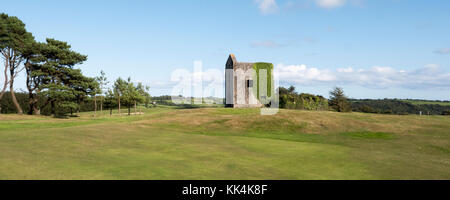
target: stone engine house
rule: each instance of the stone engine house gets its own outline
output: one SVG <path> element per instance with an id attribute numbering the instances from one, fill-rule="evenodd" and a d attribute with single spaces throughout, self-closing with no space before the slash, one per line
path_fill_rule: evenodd
<path id="1" fill-rule="evenodd" d="M 256 90 L 256 84 L 257 82 L 254 78 L 256 74 L 255 70 L 253 69 L 254 63 L 242 62 L 238 62 L 233 54 L 230 54 L 226 63 L 225 70 L 225 103 L 226 107 L 239 108 L 248 108 L 261 107 L 263 106 L 260 102 L 257 97 Z"/>

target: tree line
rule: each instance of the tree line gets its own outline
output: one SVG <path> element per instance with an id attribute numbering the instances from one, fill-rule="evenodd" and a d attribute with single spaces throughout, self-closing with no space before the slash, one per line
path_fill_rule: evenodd
<path id="1" fill-rule="evenodd" d="M 9 89 L 8 99 L 14 107 L 16 112 L 19 114 L 25 113 L 23 107 L 27 107 L 26 112 L 31 115 L 40 115 L 43 109 L 55 116 L 68 113 L 80 112 L 82 103 L 89 99 L 93 99 L 94 107 L 94 115 L 97 111 L 97 100 L 100 100 L 100 110 L 103 111 L 103 105 L 111 109 L 116 106 L 120 108 L 121 105 L 125 105 L 128 109 L 129 115 L 131 106 L 135 106 L 135 112 L 137 104 L 148 103 L 150 98 L 148 91 L 150 87 L 139 84 L 135 85 L 130 78 L 124 80 L 120 78 L 115 81 L 113 89 L 107 89 L 107 80 L 104 72 L 102 71 L 100 77 L 88 77 L 82 74 L 80 69 L 75 68 L 75 66 L 81 64 L 87 60 L 87 56 L 79 53 L 72 50 L 70 45 L 66 42 L 51 38 L 47 38 L 44 42 L 38 42 L 31 33 L 26 30 L 25 25 L 19 18 L 2 13 L 0 15 L 0 53 L 4 61 L 3 78 L 3 86 L 0 91 L 0 102 L 4 102 L 2 100 Z M 14 87 L 16 77 L 21 73 L 25 73 L 26 79 L 26 101 L 24 95 L 20 94 L 20 102 L 16 95 Z M 4 113 L 1 108 L 9 104 L 0 103 L 0 113 Z"/>
<path id="2" fill-rule="evenodd" d="M 315 110 L 334 110 L 340 112 L 347 112 L 351 111 L 349 102 L 347 97 L 346 97 L 342 88 L 337 87 L 330 91 L 330 100 L 322 96 L 304 93 L 297 93 L 294 86 L 290 86 L 289 88 L 280 87 L 277 89 L 279 93 L 279 104 L 280 108 L 292 109 Z"/>
<path id="3" fill-rule="evenodd" d="M 319 95 L 315 95 L 304 93 L 297 93 L 294 86 L 290 86 L 289 88 L 280 87 L 278 88 L 279 96 L 279 104 L 280 108 L 293 109 L 316 110 L 328 110 L 329 108 L 329 104 L 327 99 Z"/>
<path id="4" fill-rule="evenodd" d="M 395 114 L 400 115 L 411 114 L 434 115 L 450 115 L 450 105 L 442 105 L 436 104 L 440 101 L 433 101 L 429 104 L 413 104 L 414 100 L 410 100 L 404 101 L 396 99 L 349 99 L 344 93 L 343 88 L 337 87 L 330 91 L 330 97 L 327 99 L 319 95 L 315 95 L 303 93 L 297 93 L 294 86 L 290 86 L 289 88 L 280 87 L 278 88 L 279 94 L 279 104 L 280 108 L 292 109 L 315 110 L 331 110 L 339 112 L 358 112 L 384 114 Z"/>

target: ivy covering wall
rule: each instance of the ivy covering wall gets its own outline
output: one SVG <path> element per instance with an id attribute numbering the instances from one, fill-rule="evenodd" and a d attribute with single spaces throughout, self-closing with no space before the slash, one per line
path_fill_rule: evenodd
<path id="1" fill-rule="evenodd" d="M 254 63 L 253 68 L 255 70 L 256 74 L 256 78 L 253 79 L 256 80 L 256 88 L 254 84 L 253 89 L 257 91 L 253 91 L 257 94 L 257 99 L 260 100 L 259 88 L 260 84 L 259 85 L 260 77 L 260 70 L 263 69 L 267 71 L 267 97 L 271 97 L 272 95 L 273 89 L 272 82 L 273 64 L 271 63 L 257 62 L 259 63 Z"/>

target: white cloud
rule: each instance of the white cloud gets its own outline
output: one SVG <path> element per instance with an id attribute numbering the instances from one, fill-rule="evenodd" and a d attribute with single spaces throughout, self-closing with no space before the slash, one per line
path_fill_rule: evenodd
<path id="1" fill-rule="evenodd" d="M 258 7 L 261 13 L 264 14 L 272 14 L 278 11 L 278 6 L 275 0 L 254 0 L 254 2 L 258 4 Z"/>
<path id="2" fill-rule="evenodd" d="M 436 89 L 450 89 L 450 73 L 442 70 L 439 65 L 431 64 L 419 69 L 407 71 L 408 70 L 398 70 L 390 67 L 382 66 L 377 66 L 367 69 L 355 69 L 351 67 L 341 68 L 334 70 L 320 69 L 313 67 L 308 67 L 305 65 L 288 65 L 278 64 L 275 69 L 275 73 L 279 75 L 279 80 L 287 82 L 305 85 L 338 84 L 356 85 L 371 88 L 383 88 L 398 87 L 414 89 L 427 89 L 431 88 Z"/>
<path id="3" fill-rule="evenodd" d="M 381 89 L 396 88 L 417 89 L 421 91 L 430 89 L 435 90 L 450 90 L 450 71 L 447 71 L 442 67 L 436 64 L 428 64 L 421 68 L 410 70 L 405 70 L 397 69 L 387 66 L 374 66 L 370 68 L 358 68 L 350 67 L 340 68 L 333 70 L 310 67 L 303 64 L 299 65 L 289 65 L 279 64 L 275 67 L 274 72 L 281 84 L 285 83 L 306 86 L 331 86 L 335 85 L 348 86 L 359 86 L 371 89 Z M 182 94 L 185 96 L 200 96 L 193 90 L 202 82 L 203 96 L 214 96 L 219 97 L 223 95 L 224 79 L 224 74 L 222 70 L 216 69 L 211 69 L 201 72 L 192 72 L 188 70 L 176 70 L 168 81 L 152 81 L 146 84 L 153 89 L 164 89 L 168 91 L 178 88 L 185 88 L 182 90 L 178 90 L 178 94 Z M 192 92 L 188 94 L 180 93 L 185 90 Z"/>
<path id="4" fill-rule="evenodd" d="M 446 54 L 450 54 L 450 48 L 442 48 L 444 49 L 439 49 L 435 51 L 436 54 L 440 54 L 445 55 Z"/>
<path id="5" fill-rule="evenodd" d="M 331 71 L 327 70 L 321 70 L 317 68 L 310 68 L 305 65 L 290 65 L 286 66 L 282 64 L 276 66 L 276 73 L 281 81 L 292 81 L 298 83 L 304 83 L 306 84 L 314 82 L 329 82 L 337 80 L 335 76 Z"/>
<path id="6" fill-rule="evenodd" d="M 343 6 L 346 2 L 346 0 L 315 0 L 316 4 L 321 7 L 323 8 L 332 9 L 330 8 L 335 8 Z"/>

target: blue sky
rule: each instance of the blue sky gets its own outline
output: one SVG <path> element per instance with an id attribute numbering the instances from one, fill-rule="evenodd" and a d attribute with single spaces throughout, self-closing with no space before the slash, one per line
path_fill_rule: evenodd
<path id="1" fill-rule="evenodd" d="M 261 61 L 272 62 L 280 72 L 280 78 L 283 85 L 294 84 L 299 91 L 328 96 L 328 91 L 335 86 L 343 87 L 348 96 L 356 98 L 412 98 L 450 100 L 450 4 L 447 0 L 251 0 L 133 1 L 32 1 L 1 1 L 0 11 L 21 18 L 39 42 L 48 37 L 69 42 L 76 51 L 88 55 L 88 61 L 79 66 L 88 76 L 97 76 L 103 69 L 110 80 L 130 76 L 135 80 L 150 85 L 152 95 L 170 94 L 173 84 L 170 80 L 171 73 L 178 68 L 185 68 L 192 71 L 194 60 L 202 60 L 204 70 L 213 68 L 223 70 L 228 54 L 234 53 L 239 61 Z M 17 88 L 26 88 L 19 84 Z"/>

